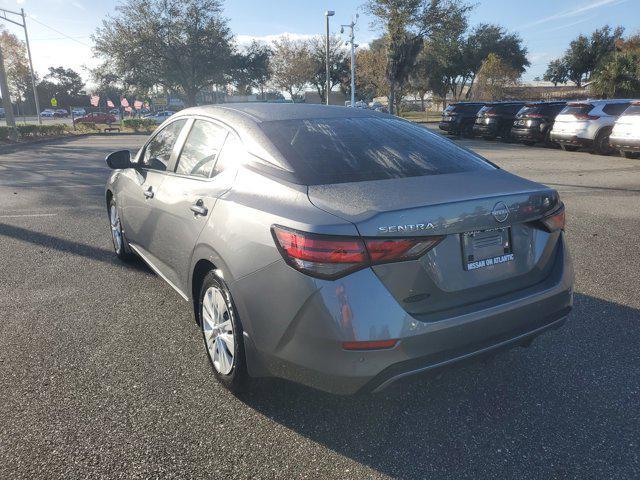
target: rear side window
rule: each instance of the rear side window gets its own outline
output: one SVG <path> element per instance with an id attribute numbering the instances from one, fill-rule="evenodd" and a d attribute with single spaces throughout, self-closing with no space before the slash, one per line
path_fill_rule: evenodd
<path id="1" fill-rule="evenodd" d="M 636 116 L 640 115 L 640 104 L 633 104 L 627 108 L 624 112 L 624 116 Z"/>
<path id="2" fill-rule="evenodd" d="M 593 108 L 593 105 L 589 104 L 568 104 L 561 112 L 561 114 L 568 115 L 588 114 Z"/>
<path id="3" fill-rule="evenodd" d="M 221 147 L 227 134 L 226 129 L 214 123 L 202 120 L 196 120 L 192 127 L 181 152 L 176 170 L 180 174 L 208 178 L 212 171 Z"/>
<path id="4" fill-rule="evenodd" d="M 229 165 L 243 163 L 246 157 L 246 152 L 239 138 L 233 134 L 229 134 L 226 139 L 216 162 L 214 171 L 214 175 L 217 175 L 231 166 Z"/>
<path id="5" fill-rule="evenodd" d="M 172 151 L 179 134 L 186 122 L 186 118 L 171 123 L 158 132 L 145 148 L 143 159 L 144 166 L 150 169 L 159 170 L 166 170 L 170 160 Z"/>
<path id="6" fill-rule="evenodd" d="M 305 119 L 263 122 L 259 125 L 293 169 L 294 175 L 301 184 L 312 185 L 365 181 L 494 169 L 490 164 L 477 155 L 457 146 L 452 142 L 406 121 L 386 118 L 365 117 L 357 118 Z"/>
<path id="7" fill-rule="evenodd" d="M 608 104 L 603 107 L 603 111 L 607 114 L 613 116 L 619 116 L 629 107 L 630 103 L 616 103 L 614 104 Z"/>

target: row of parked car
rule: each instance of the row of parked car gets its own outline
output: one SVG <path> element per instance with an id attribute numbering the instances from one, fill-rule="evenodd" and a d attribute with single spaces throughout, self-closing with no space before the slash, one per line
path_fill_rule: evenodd
<path id="1" fill-rule="evenodd" d="M 499 138 L 505 141 L 517 141 L 530 146 L 540 142 L 550 145 L 559 145 L 563 150 L 574 151 L 582 147 L 586 147 L 599 154 L 611 154 L 617 149 L 623 157 L 640 157 L 640 100 L 622 99 L 603 100 L 529 102 L 509 101 L 486 103 L 462 102 L 450 104 L 444 111 L 438 128 L 452 135 L 494 139 Z"/>

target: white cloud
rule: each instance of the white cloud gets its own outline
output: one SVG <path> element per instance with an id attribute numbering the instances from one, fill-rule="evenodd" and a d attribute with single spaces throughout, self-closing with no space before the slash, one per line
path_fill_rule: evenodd
<path id="1" fill-rule="evenodd" d="M 614 6 L 629 1 L 627 0 L 594 0 L 580 6 L 577 6 L 572 9 L 563 11 L 540 19 L 521 26 L 518 28 L 524 29 L 552 21 L 567 18 L 575 17 L 595 9 L 607 6 Z"/>
<path id="2" fill-rule="evenodd" d="M 537 33 L 541 33 L 539 34 L 545 33 L 549 33 L 566 29 L 595 19 L 600 16 L 596 14 L 597 15 L 592 15 L 577 21 L 551 28 L 542 30 Z"/>

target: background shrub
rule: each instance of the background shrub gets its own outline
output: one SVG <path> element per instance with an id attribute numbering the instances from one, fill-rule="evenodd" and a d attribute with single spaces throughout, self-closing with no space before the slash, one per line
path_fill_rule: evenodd
<path id="1" fill-rule="evenodd" d="M 51 136 L 59 136 L 65 134 L 68 130 L 68 126 L 64 124 L 36 125 L 38 124 L 23 124 L 16 127 L 21 138 L 26 139 L 41 138 Z"/>
<path id="2" fill-rule="evenodd" d="M 0 126 L 0 141 L 7 141 L 9 140 L 11 136 L 11 131 L 16 132 L 17 130 L 16 128 L 4 126 Z"/>
<path id="3" fill-rule="evenodd" d="M 123 122 L 123 126 L 126 128 L 130 128 L 136 132 L 143 131 L 149 132 L 148 131 L 154 130 L 157 125 L 155 121 L 151 119 L 139 118 L 133 119 L 125 119 Z"/>

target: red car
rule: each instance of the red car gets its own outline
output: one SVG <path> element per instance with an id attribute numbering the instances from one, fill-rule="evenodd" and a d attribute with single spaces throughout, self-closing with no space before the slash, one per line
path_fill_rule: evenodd
<path id="1" fill-rule="evenodd" d="M 111 114 L 107 113 L 97 112 L 93 112 L 81 117 L 75 119 L 75 123 L 87 123 L 104 124 L 108 124 L 115 123 L 117 120 L 115 116 Z"/>

